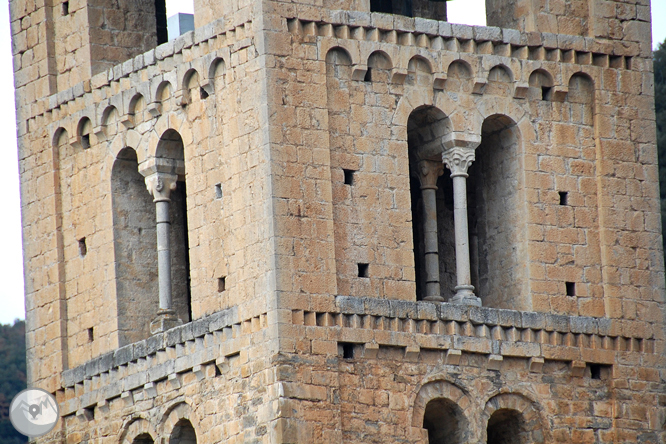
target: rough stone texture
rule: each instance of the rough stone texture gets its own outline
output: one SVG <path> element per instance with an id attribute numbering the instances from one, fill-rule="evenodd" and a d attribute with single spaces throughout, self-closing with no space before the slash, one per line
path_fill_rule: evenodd
<path id="1" fill-rule="evenodd" d="M 159 47 L 148 16 L 154 2 L 72 2 L 68 16 L 60 16 L 63 4 L 12 0 L 11 8 L 24 230 L 29 383 L 55 392 L 64 418 L 40 443 L 134 443 L 196 436 L 197 442 L 432 442 L 448 435 L 461 443 L 505 442 L 503 436 L 517 443 L 664 443 L 664 283 L 647 1 L 489 1 L 490 24 L 514 29 L 473 27 L 369 11 L 369 2 L 332 0 L 315 3 L 195 1 L 196 30 Z M 421 301 L 424 276 L 420 228 L 418 160 L 441 161 L 442 152 L 456 145 L 478 150 L 467 180 L 472 278 L 483 308 Z M 165 167 L 179 177 L 187 196 L 172 196 L 173 305 L 184 324 L 150 337 L 147 328 L 157 308 L 154 207 L 142 178 Z M 457 276 L 450 177 L 446 168 L 437 189 L 440 288 L 445 301 L 452 297 Z"/>

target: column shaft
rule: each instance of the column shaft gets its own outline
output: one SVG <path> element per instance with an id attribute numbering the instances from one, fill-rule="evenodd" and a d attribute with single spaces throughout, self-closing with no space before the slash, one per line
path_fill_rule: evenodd
<path id="1" fill-rule="evenodd" d="M 172 310 L 171 280 L 171 266 L 170 243 L 170 229 L 171 225 L 169 216 L 170 200 L 156 201 L 157 224 L 156 228 L 157 234 L 158 268 L 159 298 L 159 310 Z"/>
<path id="2" fill-rule="evenodd" d="M 457 287 L 467 286 L 471 286 L 470 265 L 470 257 L 468 239 L 468 223 L 466 189 L 466 176 L 459 175 L 453 177 L 454 207 L 455 240 L 456 244 L 456 261 Z"/>
<path id="3" fill-rule="evenodd" d="M 424 207 L 424 232 L 425 254 L 426 280 L 426 300 L 439 300 L 441 296 L 439 269 L 438 240 L 436 197 L 436 187 L 432 188 L 422 188 L 422 195 Z"/>
<path id="4" fill-rule="evenodd" d="M 471 285 L 470 264 L 470 255 L 468 225 L 466 180 L 468 176 L 467 171 L 475 157 L 474 149 L 469 148 L 453 147 L 442 154 L 443 161 L 452 172 L 454 200 L 454 215 L 456 250 L 456 269 L 457 285 L 455 289 L 456 293 L 450 302 L 481 306 L 481 300 L 473 292 L 475 288 Z"/>

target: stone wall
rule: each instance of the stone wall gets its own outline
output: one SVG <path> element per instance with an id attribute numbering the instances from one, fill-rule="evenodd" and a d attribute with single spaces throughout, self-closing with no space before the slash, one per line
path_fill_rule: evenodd
<path id="1" fill-rule="evenodd" d="M 618 40 L 510 29 L 474 27 L 367 11 L 367 4 L 345 3 L 356 10 L 333 10 L 294 2 L 196 3 L 198 29 L 91 76 L 57 71 L 53 8 L 12 2 L 17 86 L 28 328 L 29 383 L 52 390 L 59 400 L 64 416 L 56 430 L 40 442 L 134 443 L 169 438 L 177 430 L 193 431 L 201 442 L 431 442 L 450 432 L 460 442 L 480 443 L 516 428 L 524 442 L 659 442 L 665 417 L 660 373 L 664 369 L 663 295 L 664 296 L 651 64 L 639 15 L 621 20 L 624 2 L 587 2 L 594 19 L 620 20 L 625 33 Z M 469 172 L 470 221 L 474 224 L 473 275 L 486 308 L 420 301 L 419 161 L 441 162 L 444 150 L 456 146 L 477 149 Z M 124 262 L 137 264 L 122 230 L 154 237 L 147 224 L 152 203 L 140 180 L 160 167 L 170 168 L 186 189 L 186 218 L 174 215 L 174 305 L 183 320 L 192 322 L 146 338 L 146 322 L 158 296 L 154 286 L 154 258 L 142 264 L 153 271 L 121 269 Z M 443 165 L 437 192 L 441 297 L 449 301 L 456 281 L 450 179 Z M 136 223 L 119 223 L 124 212 L 140 212 L 133 204 L 118 204 L 124 182 L 112 180 L 130 149 L 137 153 L 125 176 L 145 208 Z M 541 11 L 549 24 L 568 14 L 554 1 Z M 139 257 L 153 241 L 140 237 Z M 45 24 L 45 42 L 31 22 Z M 137 282 L 128 298 L 122 284 Z"/>

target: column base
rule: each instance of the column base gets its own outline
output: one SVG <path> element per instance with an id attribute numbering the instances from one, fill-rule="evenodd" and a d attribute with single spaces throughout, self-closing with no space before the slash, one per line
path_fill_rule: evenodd
<path id="1" fill-rule="evenodd" d="M 182 320 L 178 318 L 174 310 L 163 309 L 165 310 L 159 310 L 155 319 L 151 322 L 150 326 L 150 330 L 151 334 L 155 334 L 164 332 L 172 328 L 183 324 Z"/>
<path id="2" fill-rule="evenodd" d="M 470 285 L 455 286 L 456 293 L 450 300 L 449 302 L 454 303 L 466 305 L 476 306 L 480 307 L 482 304 L 481 299 L 473 293 L 474 287 Z"/>
<path id="3" fill-rule="evenodd" d="M 431 296 L 427 296 L 423 298 L 424 301 L 437 302 L 445 302 L 445 300 L 442 296 L 438 295 L 433 295 Z"/>

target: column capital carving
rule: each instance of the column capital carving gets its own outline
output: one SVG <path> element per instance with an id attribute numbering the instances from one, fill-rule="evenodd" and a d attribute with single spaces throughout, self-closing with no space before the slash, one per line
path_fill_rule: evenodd
<path id="1" fill-rule="evenodd" d="M 455 147 L 450 149 L 449 149 L 442 154 L 442 158 L 443 162 L 451 172 L 451 177 L 460 176 L 467 177 L 467 171 L 475 159 L 475 150 L 471 148 Z"/>
<path id="2" fill-rule="evenodd" d="M 421 160 L 418 164 L 418 175 L 421 185 L 421 189 L 437 189 L 436 183 L 439 176 L 443 175 L 443 163 L 429 160 Z"/>
<path id="3" fill-rule="evenodd" d="M 154 202 L 166 201 L 170 201 L 170 193 L 175 190 L 177 185 L 178 175 L 174 174 L 157 172 L 150 175 L 145 178 L 146 187 L 152 196 L 153 196 Z"/>

